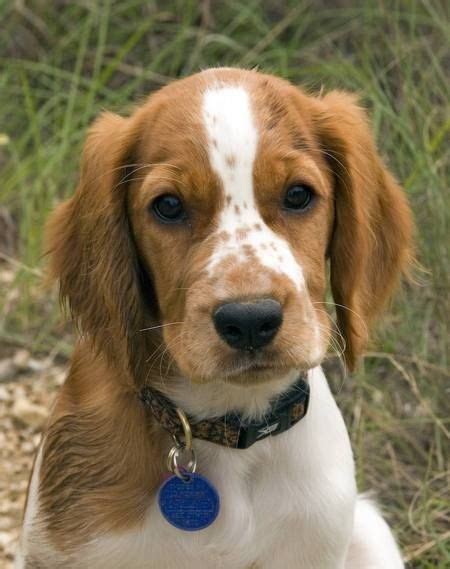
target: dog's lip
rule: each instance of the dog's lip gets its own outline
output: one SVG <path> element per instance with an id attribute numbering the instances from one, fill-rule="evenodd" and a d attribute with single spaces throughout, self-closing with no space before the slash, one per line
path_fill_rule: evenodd
<path id="1" fill-rule="evenodd" d="M 263 374 L 269 372 L 280 372 L 289 368 L 293 365 L 274 364 L 273 362 L 270 363 L 266 361 L 248 361 L 248 358 L 247 361 L 241 361 L 231 369 L 229 371 L 226 375 L 227 378 L 234 378 L 246 373 L 259 374 Z"/>

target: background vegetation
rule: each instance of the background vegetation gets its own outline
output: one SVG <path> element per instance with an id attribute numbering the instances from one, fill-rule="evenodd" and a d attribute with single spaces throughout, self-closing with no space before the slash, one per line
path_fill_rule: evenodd
<path id="1" fill-rule="evenodd" d="M 155 1 L 128 0 L 102 1 L 6 1 L 0 2 L 0 243 L 3 292 L 0 299 L 0 338 L 3 350 L 24 344 L 37 353 L 51 352 L 63 359 L 71 350 L 70 330 L 63 326 L 54 294 L 42 291 L 42 227 L 51 208 L 75 188 L 81 147 L 87 126 L 102 108 L 123 112 L 151 91 L 175 79 L 212 65 L 255 67 L 280 75 L 313 91 L 338 87 L 359 92 L 371 115 L 379 148 L 406 190 L 416 215 L 418 258 L 422 266 L 415 284 L 405 285 L 380 329 L 376 343 L 353 378 L 341 374 L 330 356 L 330 376 L 353 439 L 361 490 L 374 488 L 398 536 L 411 568 L 450 568 L 448 487 L 449 391 L 446 328 L 449 313 L 448 226 L 450 208 L 448 187 L 449 147 L 449 3 L 444 0 L 326 1 L 289 0 Z"/>

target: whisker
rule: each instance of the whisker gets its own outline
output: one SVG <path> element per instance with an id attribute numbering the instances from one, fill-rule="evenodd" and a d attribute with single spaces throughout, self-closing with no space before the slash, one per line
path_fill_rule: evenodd
<path id="1" fill-rule="evenodd" d="M 315 301 L 311 303 L 314 304 L 323 304 L 342 308 L 348 311 L 353 314 L 359 319 L 365 330 L 367 333 L 367 326 L 364 320 L 361 315 L 352 309 L 351 310 L 348 306 L 333 302 L 319 301 Z"/>
<path id="2" fill-rule="evenodd" d="M 163 371 L 162 368 L 164 360 L 164 356 L 169 353 L 171 358 L 174 359 L 171 351 L 175 346 L 182 342 L 183 331 L 170 341 L 170 342 L 166 344 L 165 348 L 159 357 L 159 376 L 163 385 L 164 385 Z"/>
<path id="3" fill-rule="evenodd" d="M 139 332 L 149 331 L 162 328 L 169 326 L 175 325 L 179 325 L 184 324 L 184 321 L 181 321 L 177 322 L 172 322 L 159 325 L 150 327 L 148 328 L 140 329 Z"/>

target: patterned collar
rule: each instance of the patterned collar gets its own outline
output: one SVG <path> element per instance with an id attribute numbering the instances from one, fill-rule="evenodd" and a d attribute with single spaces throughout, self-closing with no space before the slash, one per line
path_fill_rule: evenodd
<path id="1" fill-rule="evenodd" d="M 220 417 L 198 421 L 192 417 L 188 417 L 193 437 L 236 449 L 245 449 L 268 436 L 275 436 L 289 429 L 307 414 L 310 392 L 309 386 L 306 380 L 306 375 L 301 374 L 295 383 L 284 393 L 273 401 L 270 411 L 259 421 L 246 421 L 237 413 L 230 412 Z M 145 385 L 140 392 L 139 396 L 144 405 L 148 407 L 155 418 L 170 435 L 179 438 L 183 436 L 183 428 L 176 411 L 176 406 L 163 394 Z"/>

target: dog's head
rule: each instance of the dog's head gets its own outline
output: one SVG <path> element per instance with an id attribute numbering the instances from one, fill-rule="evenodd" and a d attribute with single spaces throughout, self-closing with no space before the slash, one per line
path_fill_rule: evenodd
<path id="1" fill-rule="evenodd" d="M 66 298 L 82 330 L 111 361 L 124 361 L 138 383 L 151 376 L 156 361 L 159 375 L 163 352 L 173 358 L 172 371 L 198 382 L 224 380 L 233 383 L 253 383 L 276 377 L 293 369 L 307 369 L 320 363 L 329 344 L 330 326 L 324 302 L 329 272 L 340 332 L 345 340 L 345 360 L 352 367 L 367 338 L 367 327 L 390 294 L 409 255 L 411 216 L 404 195 L 378 157 L 364 114 L 351 95 L 336 91 L 319 98 L 308 96 L 285 81 L 252 71 L 213 69 L 176 82 L 154 94 L 129 119 L 106 113 L 92 127 L 84 150 L 80 183 L 74 196 L 59 207 L 49 223 L 51 274 L 60 279 L 62 298 Z"/>

